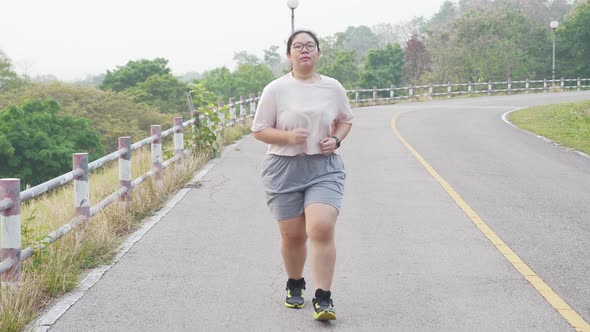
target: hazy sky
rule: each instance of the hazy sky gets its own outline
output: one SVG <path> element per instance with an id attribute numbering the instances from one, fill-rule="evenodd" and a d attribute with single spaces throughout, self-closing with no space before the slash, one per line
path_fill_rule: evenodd
<path id="1" fill-rule="evenodd" d="M 63 80 L 81 79 L 90 74 L 95 75 L 125 64 L 130 60 L 161 58 L 169 59 L 169 66 L 176 76 L 191 71 L 201 71 L 222 66 L 234 67 L 233 53 L 243 50 L 255 54 L 262 58 L 264 49 L 272 45 L 279 45 L 281 54 L 291 28 L 291 11 L 286 5 L 286 0 L 215 0 L 211 1 L 195 0 L 191 1 L 169 0 L 165 1 L 109 0 L 95 1 L 73 0 L 3 0 L 0 15 L 0 47 L 12 61 L 17 71 L 31 76 L 51 74 Z M 295 11 L 295 27 L 313 29 L 321 38 L 344 30 L 349 26 L 365 25 L 370 26 L 380 23 L 398 23 L 420 16 L 431 17 L 445 0 L 416 0 L 410 1 L 376 0 L 299 0 L 299 6 Z"/>

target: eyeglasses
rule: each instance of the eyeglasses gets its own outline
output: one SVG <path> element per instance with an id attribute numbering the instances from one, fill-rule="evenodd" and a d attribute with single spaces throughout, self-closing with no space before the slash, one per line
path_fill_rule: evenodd
<path id="1" fill-rule="evenodd" d="M 315 43 L 311 42 L 309 42 L 305 44 L 299 42 L 292 44 L 292 48 L 298 52 L 302 52 L 303 48 L 305 47 L 309 52 L 313 52 L 316 48 L 317 46 Z"/>

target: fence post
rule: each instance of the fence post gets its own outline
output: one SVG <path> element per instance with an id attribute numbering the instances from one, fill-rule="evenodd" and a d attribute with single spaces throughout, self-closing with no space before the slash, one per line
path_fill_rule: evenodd
<path id="1" fill-rule="evenodd" d="M 473 84 L 470 80 L 468 83 L 468 95 L 471 95 L 473 90 Z"/>
<path id="2" fill-rule="evenodd" d="M 560 83 L 560 89 L 563 90 L 564 90 L 565 86 L 565 81 L 563 77 L 562 76 Z"/>
<path id="3" fill-rule="evenodd" d="M 433 88 L 432 83 L 429 83 L 428 86 L 428 99 L 431 100 L 433 99 L 433 95 L 432 97 L 433 92 Z"/>
<path id="4" fill-rule="evenodd" d="M 507 83 L 507 94 L 510 95 L 512 94 L 512 83 L 510 78 Z"/>
<path id="5" fill-rule="evenodd" d="M 9 259 L 13 262 L 12 267 L 1 276 L 1 282 L 2 286 L 9 286 L 14 283 L 19 281 L 21 276 L 21 228 L 20 205 L 20 180 L 15 178 L 9 178 L 5 179 L 0 179 L 0 200 L 9 199 L 12 203 L 11 207 L 6 210 L 0 211 L 0 217 L 2 260 Z"/>
<path id="6" fill-rule="evenodd" d="M 182 117 L 173 117 L 174 124 L 173 124 L 176 129 L 174 131 L 174 137 L 175 155 L 178 158 L 176 163 L 182 166 L 184 159 L 184 138 L 183 121 Z"/>
<path id="7" fill-rule="evenodd" d="M 161 134 L 161 125 L 151 125 L 151 135 L 156 137 L 154 141 L 152 142 L 151 147 L 152 164 L 156 171 L 156 175 L 155 177 L 158 184 L 160 187 L 162 184 L 162 175 L 163 167 L 162 163 L 163 159 L 162 153 Z"/>
<path id="8" fill-rule="evenodd" d="M 581 87 L 581 80 L 579 76 L 577 79 L 577 86 L 576 91 L 580 91 Z"/>
<path id="9" fill-rule="evenodd" d="M 224 127 L 225 126 L 226 120 L 226 115 L 222 110 L 225 105 L 223 101 L 218 101 L 218 106 L 219 112 L 221 113 L 220 117 L 221 119 L 221 123 Z"/>
<path id="10" fill-rule="evenodd" d="M 529 79 L 527 78 L 525 82 L 525 94 L 528 94 L 529 92 Z"/>
<path id="11" fill-rule="evenodd" d="M 389 95 L 390 100 L 393 100 L 394 96 L 394 86 L 392 85 L 390 85 L 390 97 Z"/>
<path id="12" fill-rule="evenodd" d="M 377 103 L 377 89 L 374 85 L 373 90 L 373 105 L 376 105 Z"/>
<path id="13" fill-rule="evenodd" d="M 355 91 L 355 107 L 358 107 L 359 101 L 359 91 L 358 87 Z"/>
<path id="14" fill-rule="evenodd" d="M 88 153 L 74 153 L 72 157 L 73 170 L 80 169 L 84 172 L 81 176 L 74 178 L 74 193 L 75 215 L 84 217 L 87 221 L 90 217 L 90 192 L 89 183 L 88 160 Z"/>
<path id="15" fill-rule="evenodd" d="M 244 123 L 246 119 L 245 101 L 245 100 L 244 96 L 240 96 L 240 117 L 242 122 Z"/>
<path id="16" fill-rule="evenodd" d="M 492 94 L 492 82 L 490 79 L 488 82 L 488 96 L 491 96 Z"/>
<path id="17" fill-rule="evenodd" d="M 126 148 L 127 152 L 119 157 L 119 176 L 120 186 L 126 188 L 126 193 L 120 197 L 120 202 L 125 206 L 130 202 L 131 198 L 132 167 L 131 162 L 131 136 L 125 136 L 123 137 L 119 137 L 118 142 L 118 149 Z"/>
<path id="18" fill-rule="evenodd" d="M 229 101 L 230 105 L 230 126 L 233 126 L 236 122 L 237 115 L 236 114 L 236 110 L 235 101 L 234 97 L 231 97 Z"/>
<path id="19" fill-rule="evenodd" d="M 452 87 L 451 82 L 448 82 L 447 89 L 447 97 L 450 98 L 451 98 L 452 94 L 451 95 L 452 89 Z"/>
<path id="20" fill-rule="evenodd" d="M 546 93 L 547 91 L 547 80 L 545 79 L 543 79 L 543 93 Z"/>
<path id="21" fill-rule="evenodd" d="M 253 116 L 255 114 L 256 110 L 256 103 L 255 94 L 251 93 L 250 96 L 250 115 Z"/>
<path id="22" fill-rule="evenodd" d="M 408 97 L 410 102 L 412 102 L 413 97 L 414 93 L 414 88 L 413 84 L 411 85 L 410 86 L 408 92 Z"/>

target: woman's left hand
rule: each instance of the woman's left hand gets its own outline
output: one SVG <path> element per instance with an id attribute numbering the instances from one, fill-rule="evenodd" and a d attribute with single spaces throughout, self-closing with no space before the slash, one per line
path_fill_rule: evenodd
<path id="1" fill-rule="evenodd" d="M 320 142 L 321 150 L 323 155 L 328 155 L 333 153 L 336 148 L 337 143 L 335 138 L 331 137 L 324 137 Z"/>

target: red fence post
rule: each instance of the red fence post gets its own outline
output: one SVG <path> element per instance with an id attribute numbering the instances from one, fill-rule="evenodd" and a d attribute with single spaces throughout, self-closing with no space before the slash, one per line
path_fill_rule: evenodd
<path id="1" fill-rule="evenodd" d="M 18 282 L 21 275 L 21 233 L 20 200 L 20 179 L 9 178 L 7 179 L 0 179 L 0 201 L 7 199 L 12 200 L 12 206 L 8 209 L 0 212 L 1 238 L 2 260 L 9 259 L 13 261 L 12 267 L 5 273 L 1 275 L 2 286 L 9 285 L 14 282 Z"/>
<path id="2" fill-rule="evenodd" d="M 131 160 L 131 136 L 125 136 L 123 137 L 119 137 L 118 142 L 118 149 L 126 148 L 127 152 L 119 157 L 119 179 L 121 187 L 125 187 L 127 191 L 120 199 L 121 203 L 126 204 L 130 202 L 131 198 L 132 167 Z"/>
<path id="3" fill-rule="evenodd" d="M 163 158 L 162 154 L 161 133 L 161 125 L 151 125 L 151 136 L 156 136 L 155 140 L 151 143 L 151 150 L 152 162 L 153 166 L 156 170 L 156 175 L 155 177 L 158 183 L 158 184 L 162 184 L 162 178 L 163 164 L 162 166 Z"/>
<path id="4" fill-rule="evenodd" d="M 88 153 L 76 153 L 72 155 L 73 166 L 73 170 L 81 169 L 84 173 L 74 179 L 74 188 L 75 216 L 83 216 L 87 221 L 90 217 L 90 199 L 89 182 L 88 159 Z"/>

